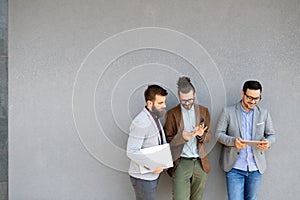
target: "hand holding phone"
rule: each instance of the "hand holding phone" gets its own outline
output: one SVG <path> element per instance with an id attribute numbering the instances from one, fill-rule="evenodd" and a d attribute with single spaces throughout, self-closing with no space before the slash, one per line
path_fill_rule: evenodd
<path id="1" fill-rule="evenodd" d="M 204 138 L 202 136 L 204 132 L 207 128 L 207 125 L 205 128 L 204 125 L 205 127 L 204 120 L 205 122 L 204 118 L 200 118 L 200 121 L 199 126 L 197 130 L 195 130 L 196 132 L 200 130 L 198 129 L 202 129 L 202 135 L 201 136 L 199 135 L 196 136 L 197 139 L 201 140 Z"/>

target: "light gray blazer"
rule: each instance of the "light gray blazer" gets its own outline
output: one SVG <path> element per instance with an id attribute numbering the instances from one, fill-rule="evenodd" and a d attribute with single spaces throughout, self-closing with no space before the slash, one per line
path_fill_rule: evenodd
<path id="1" fill-rule="evenodd" d="M 215 136 L 218 141 L 222 144 L 222 148 L 220 158 L 220 165 L 222 169 L 226 172 L 230 171 L 235 163 L 237 159 L 239 154 L 239 150 L 234 146 L 234 141 L 236 137 L 242 137 L 242 124 L 241 101 L 233 106 L 228 107 L 224 109 L 221 114 L 218 122 L 216 131 Z M 266 109 L 263 109 L 256 105 L 254 108 L 253 122 L 252 135 L 252 140 L 261 140 L 266 139 L 269 141 L 270 145 L 275 142 L 275 134 L 270 114 Z M 254 159 L 260 172 L 261 173 L 265 173 L 266 167 L 265 152 L 253 146 Z"/>
<path id="2" fill-rule="evenodd" d="M 155 146 L 159 145 L 159 131 L 155 122 L 153 118 L 149 112 L 145 107 L 133 120 L 130 127 L 130 131 L 127 143 L 127 155 L 131 160 L 129 168 L 129 175 L 139 179 L 148 180 L 154 180 L 158 178 L 159 174 L 155 174 L 151 173 L 141 174 L 139 165 L 151 170 L 152 172 L 158 165 L 152 161 L 148 158 L 143 155 L 140 150 L 144 148 Z M 162 126 L 160 122 L 161 129 L 162 131 L 163 143 L 167 143 L 166 142 L 164 131 Z"/>

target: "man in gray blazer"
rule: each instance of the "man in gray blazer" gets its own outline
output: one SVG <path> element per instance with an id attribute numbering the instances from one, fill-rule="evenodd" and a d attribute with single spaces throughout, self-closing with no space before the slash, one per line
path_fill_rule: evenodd
<path id="1" fill-rule="evenodd" d="M 222 145 L 220 160 L 220 166 L 225 171 L 226 175 L 227 192 L 229 200 L 256 200 L 262 175 L 266 169 L 265 151 L 270 148 L 271 144 L 275 142 L 275 134 L 272 123 L 271 117 L 268 111 L 258 106 L 258 104 L 261 99 L 262 85 L 257 81 L 251 81 L 245 81 L 241 94 L 242 100 L 233 106 L 228 107 L 223 110 L 221 114 L 217 125 L 216 136 L 217 139 Z"/>
<path id="2" fill-rule="evenodd" d="M 155 195 L 158 182 L 159 174 L 163 171 L 163 167 L 156 164 L 150 159 L 141 153 L 141 149 L 155 146 L 160 145 L 166 143 L 166 139 L 159 117 L 163 116 L 166 106 L 165 100 L 166 102 L 167 91 L 161 87 L 157 85 L 150 85 L 145 91 L 144 93 L 146 104 L 142 111 L 135 117 L 131 124 L 129 136 L 127 144 L 127 155 L 131 160 L 129 170 L 130 179 L 132 183 L 136 196 L 136 200 L 155 200 Z M 145 170 L 148 173 L 144 173 Z"/>

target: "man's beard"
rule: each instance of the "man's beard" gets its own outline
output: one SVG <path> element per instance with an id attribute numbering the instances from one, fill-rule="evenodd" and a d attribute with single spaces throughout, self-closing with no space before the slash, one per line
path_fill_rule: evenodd
<path id="1" fill-rule="evenodd" d="M 242 101 L 242 107 L 243 105 L 246 109 L 253 110 L 254 108 L 257 104 L 255 102 L 255 104 L 247 102 L 243 100 Z"/>
<path id="2" fill-rule="evenodd" d="M 185 104 L 181 105 L 187 110 L 190 110 L 194 104 L 195 103 L 192 103 L 187 105 Z"/>
<path id="3" fill-rule="evenodd" d="M 163 117 L 165 112 L 165 110 L 161 111 L 157 110 L 155 106 L 153 104 L 152 107 L 152 112 L 156 114 L 158 118 Z"/>

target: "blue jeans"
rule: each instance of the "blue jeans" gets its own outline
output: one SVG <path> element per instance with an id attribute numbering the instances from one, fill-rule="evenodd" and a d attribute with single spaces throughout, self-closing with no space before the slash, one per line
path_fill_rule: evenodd
<path id="1" fill-rule="evenodd" d="M 244 171 L 232 168 L 229 172 L 226 173 L 227 192 L 228 196 L 228 200 L 256 200 L 257 198 L 259 188 L 262 176 L 258 170 L 252 172 Z"/>
<path id="2" fill-rule="evenodd" d="M 130 176 L 130 179 L 135 192 L 136 200 L 155 200 L 156 191 L 158 183 L 158 179 L 150 181 L 148 180 L 144 180 L 140 179 Z"/>

